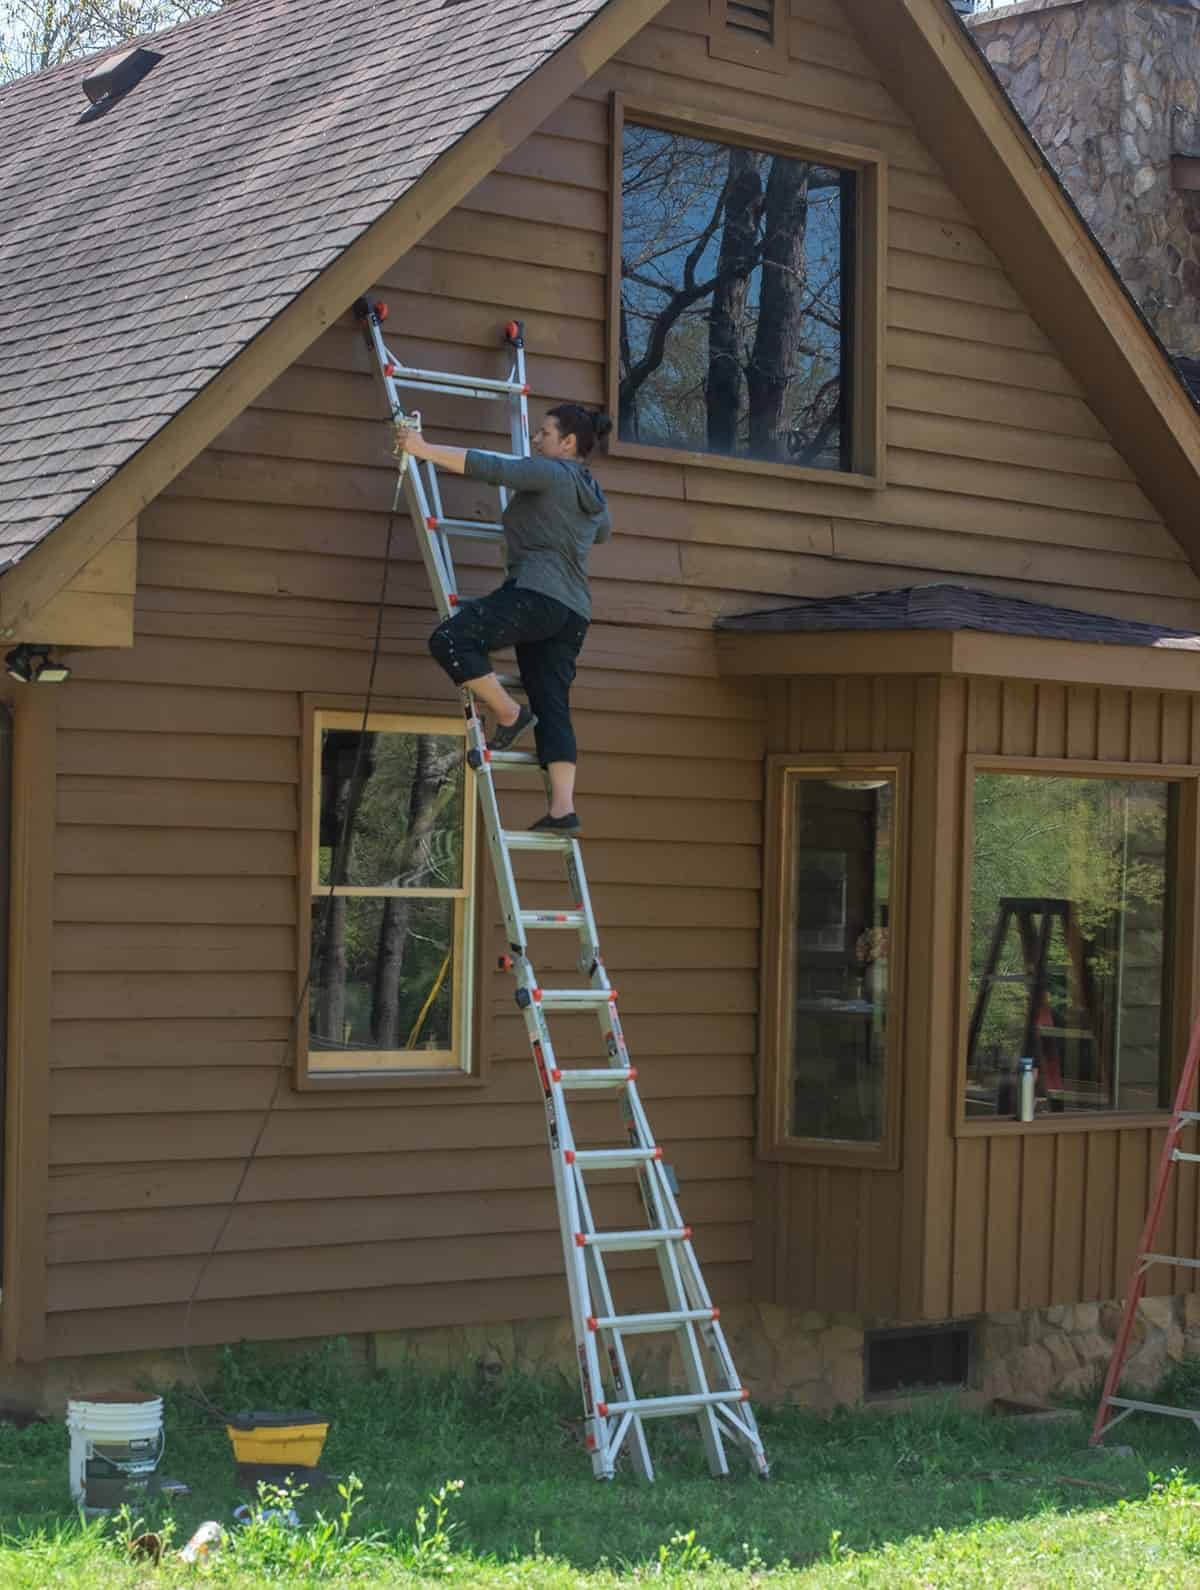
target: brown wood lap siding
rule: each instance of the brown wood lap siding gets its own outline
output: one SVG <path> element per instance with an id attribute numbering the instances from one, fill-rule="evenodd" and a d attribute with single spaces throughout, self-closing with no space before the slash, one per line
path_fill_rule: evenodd
<path id="1" fill-rule="evenodd" d="M 867 589 L 913 577 L 976 577 L 1026 595 L 1164 619 L 1191 620 L 1200 584 L 867 60 L 833 0 L 792 4 L 790 73 L 768 73 L 709 58 L 703 0 L 678 0 L 385 276 L 389 339 L 414 362 L 494 371 L 502 320 L 526 319 L 536 403 L 604 396 L 610 94 L 677 102 L 798 137 L 873 144 L 890 160 L 887 491 L 877 493 L 623 458 L 601 464 L 619 534 L 594 557 L 596 613 L 578 692 L 589 863 L 607 951 L 659 1131 L 679 1171 L 714 1295 L 729 1301 L 750 1294 L 753 1098 L 762 784 L 767 688 L 717 679 L 712 619 L 782 597 Z M 140 516 L 137 644 L 131 653 L 82 657 L 61 705 L 47 1352 L 171 1344 L 180 1337 L 183 1305 L 272 1087 L 294 1000 L 300 696 L 309 691 L 361 699 L 392 477 L 378 393 L 349 319 L 334 325 Z M 540 1117 L 523 1037 L 504 984 L 493 982 L 495 1058 L 487 1088 L 450 1097 L 435 1088 L 283 1097 L 194 1317 L 195 1341 L 561 1313 L 564 1299 Z M 949 1304 L 949 1250 L 918 1285 L 932 1250 L 897 1190 L 945 1124 L 906 1125 L 904 1173 L 781 1170 L 792 1218 L 762 1234 L 755 1269 L 793 1297 L 884 1314 L 894 1298 Z M 916 745 L 920 694 L 892 681 L 793 698 L 794 741 L 821 749 L 881 734 L 889 747 Z M 410 532 L 398 534 L 379 702 L 454 702 L 423 648 L 432 612 Z M 465 443 L 462 415 L 435 398 L 423 406 L 431 432 Z M 464 554 L 464 590 L 483 589 L 495 568 L 487 551 Z M 534 812 L 528 794 L 512 802 L 517 822 Z M 923 1105 L 914 1079 L 906 1119 Z"/>

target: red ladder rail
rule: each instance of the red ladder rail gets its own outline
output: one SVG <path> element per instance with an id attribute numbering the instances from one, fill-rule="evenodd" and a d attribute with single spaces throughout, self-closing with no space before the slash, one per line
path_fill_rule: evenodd
<path id="1" fill-rule="evenodd" d="M 1200 1017 L 1193 1027 L 1174 1102 L 1171 1120 L 1160 1157 L 1151 1203 L 1140 1238 L 1130 1280 L 1125 1293 L 1123 1313 L 1090 1438 L 1090 1445 L 1099 1445 L 1107 1430 L 1135 1409 L 1200 1420 L 1200 1412 L 1119 1398 L 1116 1394 L 1125 1365 L 1139 1304 L 1144 1294 L 1149 1266 L 1156 1262 L 1200 1267 L 1200 1262 L 1152 1252 L 1161 1219 L 1172 1170 L 1182 1155 L 1177 1143 L 1183 1131 L 1200 1117 L 1200 1113 L 1187 1110 L 1200 1061 Z M 1113 1418 L 1114 1407 L 1123 1410 Z"/>

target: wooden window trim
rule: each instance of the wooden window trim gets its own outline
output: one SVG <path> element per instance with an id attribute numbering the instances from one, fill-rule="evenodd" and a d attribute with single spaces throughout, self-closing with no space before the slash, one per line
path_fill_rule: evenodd
<path id="1" fill-rule="evenodd" d="M 1027 1123 L 1001 1118 L 968 1119 L 966 1115 L 966 1048 L 970 1017 L 970 892 L 974 850 L 974 788 L 976 772 L 1000 772 L 1133 779 L 1181 784 L 1177 878 L 1178 886 L 1168 1012 L 1169 1092 L 1177 1085 L 1190 1028 L 1196 1015 L 1200 942 L 1200 769 L 1189 765 L 967 754 L 963 759 L 961 874 L 958 895 L 959 914 L 953 1127 L 955 1137 L 1020 1136 L 1154 1128 L 1160 1130 L 1171 1114 L 1170 1107 L 1155 1111 L 1080 1112 L 1046 1116 Z"/>
<path id="2" fill-rule="evenodd" d="M 865 753 L 782 754 L 766 757 L 766 835 L 764 869 L 760 1027 L 758 1153 L 762 1160 L 878 1170 L 899 1169 L 907 970 L 909 839 L 911 756 L 908 752 Z M 787 863 L 792 843 L 792 804 L 787 798 L 789 771 L 808 777 L 844 772 L 885 774 L 893 779 L 895 791 L 892 919 L 896 926 L 889 948 L 890 972 L 883 1131 L 876 1143 L 797 1137 L 787 1132 L 790 1037 L 789 977 L 791 930 L 788 910 Z"/>
<path id="3" fill-rule="evenodd" d="M 473 786 L 468 781 L 465 793 L 473 837 L 471 842 L 474 895 L 472 909 L 473 953 L 469 967 L 470 991 L 465 1000 L 470 1068 L 450 1067 L 311 1071 L 308 1062 L 308 1003 L 306 983 L 309 961 L 313 903 L 317 862 L 312 838 L 316 811 L 312 792 L 319 773 L 316 742 L 316 720 L 319 714 L 348 714 L 361 724 L 362 700 L 338 695 L 306 695 L 301 698 L 301 809 L 298 827 L 297 1002 L 293 1083 L 298 1092 L 402 1090 L 413 1095 L 413 1103 L 424 1102 L 419 1096 L 428 1091 L 432 1100 L 450 1090 L 478 1091 L 490 1081 L 491 1019 L 481 971 L 481 955 L 495 903 L 488 881 L 489 871 Z M 443 701 L 411 698 L 382 697 L 372 702 L 371 721 L 383 718 L 425 719 L 458 733 L 459 715 Z M 389 893 L 390 891 L 354 891 L 350 893 Z"/>
<path id="4" fill-rule="evenodd" d="M 771 40 L 757 40 L 747 35 L 739 35 L 730 25 L 728 0 L 709 0 L 708 53 L 712 58 L 782 74 L 789 70 L 789 29 L 790 25 L 788 0 L 770 0 L 771 18 Z"/>
<path id="5" fill-rule="evenodd" d="M 879 491 L 886 486 L 885 398 L 886 338 L 886 267 L 889 165 L 881 150 L 832 140 L 784 140 L 770 127 L 712 114 L 701 114 L 663 100 L 649 101 L 613 93 L 610 151 L 610 242 L 608 312 L 607 405 L 615 427 L 605 446 L 611 456 L 788 479 L 796 484 L 835 485 L 858 491 Z M 851 435 L 852 470 L 844 472 L 625 442 L 619 439 L 619 413 L 622 151 L 625 120 L 670 131 L 715 138 L 797 158 L 822 160 L 854 170 L 858 173 Z"/>

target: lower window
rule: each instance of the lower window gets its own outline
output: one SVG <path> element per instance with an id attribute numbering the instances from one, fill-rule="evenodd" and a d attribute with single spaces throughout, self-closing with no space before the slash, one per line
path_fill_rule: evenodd
<path id="1" fill-rule="evenodd" d="M 1182 784 L 1168 780 L 980 770 L 973 777 L 973 854 L 969 899 L 966 1073 L 967 1117 L 1024 1117 L 1079 1111 L 1146 1111 L 1169 1106 L 1171 1009 L 1178 832 Z M 1021 1061 L 1033 1076 L 1032 1101 L 1020 1081 Z"/>
<path id="2" fill-rule="evenodd" d="M 372 715 L 364 735 L 360 715 L 319 711 L 314 715 L 310 944 L 307 1026 L 307 1073 L 469 1069 L 474 876 L 474 805 L 465 782 L 465 730 L 456 719 Z"/>

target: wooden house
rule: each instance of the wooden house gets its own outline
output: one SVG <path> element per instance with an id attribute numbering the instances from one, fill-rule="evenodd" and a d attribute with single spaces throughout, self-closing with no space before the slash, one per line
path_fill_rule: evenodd
<path id="1" fill-rule="evenodd" d="M 351 309 L 360 294 L 388 302 L 388 343 L 412 366 L 503 373 L 502 324 L 524 321 L 534 410 L 565 399 L 610 407 L 618 429 L 598 467 L 617 533 L 592 559 L 596 612 L 576 690 L 587 857 L 631 1047 L 707 1271 L 757 1388 L 829 1401 L 861 1395 L 865 1339 L 1074 1307 L 1082 1331 L 1123 1285 L 1197 987 L 1197 826 L 1200 821 L 1200 421 L 1188 394 L 946 0 L 581 0 L 461 3 L 241 0 L 155 39 L 88 102 L 70 65 L 0 92 L 0 630 L 18 676 L 62 660 L 69 680 L 4 678 L 7 919 L 2 1345 L 11 1366 L 218 1342 L 348 1333 L 387 1343 L 486 1328 L 519 1345 L 566 1311 L 542 1119 L 522 1027 L 495 961 L 495 912 L 463 800 L 450 809 L 455 879 L 426 903 L 442 983 L 415 972 L 420 1019 L 364 1013 L 389 907 L 382 873 L 343 893 L 356 948 L 307 989 L 313 905 L 328 883 L 328 818 L 341 799 L 336 745 L 354 741 L 368 681 L 395 474 L 381 394 Z M 369 725 L 384 746 L 459 734 L 456 697 L 424 648 L 433 612 L 411 529 L 397 527 Z M 424 418 L 437 439 L 502 447 L 502 426 L 431 397 Z M 1182 1172 L 1169 1211 L 1177 1251 L 1196 1250 L 1200 1183 Z M 1036 1059 L 1033 1119 L 1018 1120 L 1016 1062 Z M 497 567 L 486 548 L 466 563 L 464 590 L 488 589 Z"/>

